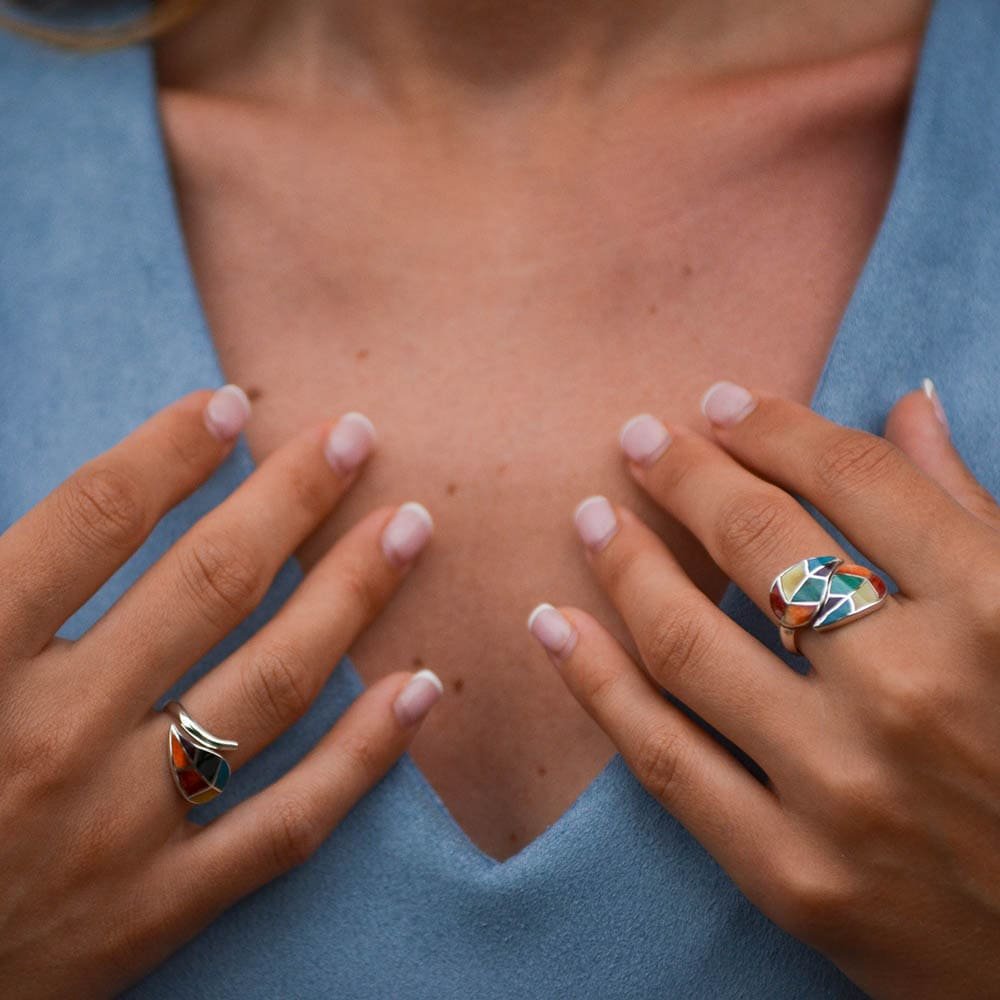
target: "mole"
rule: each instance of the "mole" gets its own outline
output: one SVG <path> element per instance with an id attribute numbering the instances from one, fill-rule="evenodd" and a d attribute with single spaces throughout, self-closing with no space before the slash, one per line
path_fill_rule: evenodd
<path id="1" fill-rule="evenodd" d="M 423 659 L 419 656 L 414 656 L 412 660 L 412 666 L 418 669 L 423 667 L 424 663 Z"/>
<path id="2" fill-rule="evenodd" d="M 457 493 L 458 489 L 458 485 L 454 482 L 449 482 L 446 487 L 446 492 L 448 496 L 453 496 Z"/>
<path id="3" fill-rule="evenodd" d="M 369 350 L 365 348 L 362 348 L 357 351 L 355 356 L 357 361 L 363 361 L 369 357 Z"/>
<path id="4" fill-rule="evenodd" d="M 456 694 L 460 694 L 464 688 L 464 680 L 461 678 L 456 678 L 453 682 L 452 686 Z"/>
<path id="5" fill-rule="evenodd" d="M 250 386 L 245 390 L 248 399 L 252 402 L 259 399 L 263 394 L 263 390 L 258 386 Z"/>

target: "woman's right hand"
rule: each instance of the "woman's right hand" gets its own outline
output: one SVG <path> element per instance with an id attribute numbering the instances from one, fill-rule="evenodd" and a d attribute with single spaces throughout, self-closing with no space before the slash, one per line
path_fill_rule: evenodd
<path id="1" fill-rule="evenodd" d="M 202 656 L 257 605 L 282 563 L 334 508 L 373 444 L 370 424 L 356 413 L 308 430 L 277 450 L 232 494 L 185 533 L 82 638 L 72 643 L 55 636 L 58 629 L 142 543 L 159 518 L 207 479 L 230 450 L 250 411 L 243 392 L 229 385 L 215 392 L 196 391 L 162 410 L 111 450 L 88 462 L 0 536 L 0 750 L 4 766 L 0 797 L 0 996 L 104 996 L 120 990 L 152 968 L 235 901 L 308 857 L 356 802 L 404 752 L 419 722 L 440 694 L 440 684 L 430 671 L 391 674 L 366 690 L 301 762 L 270 786 L 202 826 L 186 817 L 191 807 L 174 786 L 166 758 L 170 718 L 153 704 Z M 304 713 L 344 651 L 386 602 L 431 534 L 430 517 L 418 504 L 376 510 L 337 541 L 270 621 L 229 657 L 197 680 L 183 695 L 185 710 L 209 731 L 240 741 L 225 757 L 237 770 Z"/>

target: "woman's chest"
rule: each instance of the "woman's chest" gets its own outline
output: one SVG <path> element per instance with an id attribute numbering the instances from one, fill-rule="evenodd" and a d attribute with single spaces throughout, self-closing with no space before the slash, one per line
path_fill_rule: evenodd
<path id="1" fill-rule="evenodd" d="M 295 147 L 255 139 L 243 158 L 185 149 L 183 110 L 173 117 L 176 178 L 189 250 L 224 373 L 250 391 L 256 406 L 247 441 L 258 462 L 302 423 L 355 408 L 371 416 L 381 434 L 378 455 L 341 509 L 299 555 L 308 567 L 344 528 L 375 503 L 420 499 L 436 516 L 436 543 L 394 604 L 353 649 L 354 662 L 367 682 L 394 669 L 427 664 L 439 672 L 451 694 L 414 746 L 414 757 L 473 840 L 496 857 L 518 849 L 562 813 L 608 758 L 611 744 L 579 711 L 527 635 L 523 619 L 540 599 L 581 604 L 617 627 L 614 615 L 590 579 L 571 528 L 571 509 L 584 496 L 599 491 L 634 506 L 661 530 L 701 587 L 717 598 L 726 582 L 691 539 L 647 504 L 627 479 L 617 452 L 616 432 L 627 417 L 646 410 L 699 426 L 698 400 L 710 381 L 725 377 L 808 401 L 884 207 L 899 140 L 897 110 L 887 104 L 879 118 L 789 131 L 765 115 L 759 136 L 708 129 L 704 146 L 681 142 L 676 128 L 654 143 L 614 132 L 596 143 L 574 134 L 515 152 L 503 137 L 437 157 L 379 136 Z"/>

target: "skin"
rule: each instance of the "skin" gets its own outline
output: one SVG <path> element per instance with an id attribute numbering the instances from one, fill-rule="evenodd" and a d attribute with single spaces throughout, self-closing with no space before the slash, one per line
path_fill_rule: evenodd
<path id="1" fill-rule="evenodd" d="M 12 835 L 0 839 L 4 890 L 0 912 L 0 994 L 6 997 L 108 997 L 154 966 L 237 899 L 304 860 L 408 746 L 419 720 L 401 710 L 398 698 L 413 678 L 395 672 L 367 690 L 304 759 L 282 778 L 208 825 L 188 820 L 191 805 L 177 793 L 166 769 L 136 784 L 135 761 L 162 764 L 168 719 L 150 706 L 182 673 L 251 611 L 288 554 L 332 509 L 357 476 L 333 470 L 322 454 L 330 420 L 294 436 L 220 505 L 189 529 L 85 636 L 73 643 L 53 637 L 64 621 L 135 551 L 161 516 L 208 478 L 232 447 L 233 436 L 221 441 L 202 419 L 211 392 L 200 390 L 161 411 L 117 446 L 87 463 L 0 537 L 0 560 L 6 582 L 0 597 L 0 703 L 3 707 L 0 745 L 8 775 L 0 788 L 0 810 Z M 243 646 L 185 692 L 183 705 L 210 733 L 239 733 L 239 747 L 226 756 L 235 772 L 305 711 L 342 651 L 381 608 L 411 569 L 382 548 L 379 538 L 396 511 L 375 510 L 342 537 L 275 617 Z M 102 766 L 93 767 L 92 748 L 101 747 Z M 128 797 L 107 794 L 116 787 L 128 787 Z"/>
<path id="2" fill-rule="evenodd" d="M 689 527 L 736 583 L 766 611 L 770 580 L 802 554 L 844 553 L 785 490 L 810 500 L 895 579 L 901 589 L 871 616 L 827 633 L 803 629 L 800 647 L 813 668 L 804 676 L 790 670 L 703 597 L 659 538 L 624 506 L 617 509 L 617 529 L 589 547 L 588 560 L 601 585 L 625 617 L 640 654 L 635 661 L 594 617 L 579 609 L 563 609 L 571 628 L 550 654 L 571 691 L 614 741 L 644 786 L 704 844 L 752 901 L 775 922 L 823 952 L 868 993 L 879 998 L 993 997 L 1000 978 L 1000 797 L 1000 740 L 995 720 L 999 696 L 1000 615 L 995 588 L 967 586 L 968 573 L 995 580 L 1000 548 L 1000 507 L 965 468 L 926 396 L 906 396 L 890 416 L 889 433 L 902 446 L 830 423 L 797 404 L 756 392 L 756 407 L 742 420 L 715 425 L 715 443 L 671 423 L 671 444 L 652 462 L 629 464 L 634 479 L 660 504 Z M 769 777 L 764 785 L 661 695 L 665 686 L 753 757 Z"/>
<path id="3" fill-rule="evenodd" d="M 886 204 L 926 4 L 616 3 L 261 3 L 217 0 L 196 21 L 158 46 L 160 101 L 188 247 L 224 372 L 254 395 L 255 417 L 246 438 L 258 461 L 332 406 L 364 411 L 380 429 L 380 455 L 356 493 L 298 554 L 307 567 L 369 506 L 415 496 L 431 507 L 440 529 L 421 578 L 351 650 L 367 684 L 396 669 L 427 665 L 441 673 L 448 695 L 411 749 L 416 761 L 475 845 L 493 857 L 508 858 L 553 823 L 606 763 L 614 748 L 540 661 L 522 625 L 538 594 L 595 609 L 625 643 L 629 634 L 588 574 L 573 536 L 570 514 L 581 496 L 600 490 L 637 506 L 713 601 L 723 593 L 725 576 L 684 529 L 641 496 L 619 465 L 614 432 L 627 417 L 646 408 L 701 427 L 697 398 L 713 378 L 734 375 L 799 402 L 807 401 Z"/>
<path id="4" fill-rule="evenodd" d="M 228 372 L 247 365 L 260 419 L 246 426 L 260 470 L 190 531 L 77 643 L 54 638 L 61 624 L 131 555 L 161 515 L 207 478 L 232 446 L 205 427 L 206 390 L 183 399 L 89 464 L 0 536 L 1 750 L 13 776 L 0 790 L 0 806 L 20 835 L 0 842 L 5 884 L 0 941 L 0 994 L 106 996 L 139 976 L 240 897 L 306 858 L 410 743 L 418 720 L 401 715 L 399 697 L 413 675 L 388 669 L 414 655 L 392 645 L 392 634 L 430 641 L 424 619 L 450 637 L 440 657 L 454 687 L 458 664 L 480 663 L 478 697 L 450 698 L 470 721 L 443 724 L 421 759 L 439 782 L 490 781 L 529 833 L 617 747 L 646 787 L 705 844 L 755 904 L 878 997 L 987 996 L 999 976 L 1000 886 L 995 664 L 1000 647 L 996 600 L 940 584 L 959 551 L 985 576 L 996 573 L 1000 512 L 960 462 L 928 398 L 909 395 L 890 414 L 886 440 L 830 425 L 803 408 L 885 194 L 914 45 L 903 4 L 864 57 L 851 30 L 814 32 L 823 5 L 800 5 L 801 18 L 740 35 L 738 14 L 699 48 L 713 17 L 680 4 L 652 63 L 624 44 L 651 31 L 614 33 L 620 76 L 578 34 L 564 48 L 497 46 L 496 65 L 458 56 L 487 30 L 523 32 L 531 19 L 491 22 L 487 3 L 436 53 L 436 75 L 405 17 L 364 36 L 383 73 L 343 50 L 343 62 L 301 59 L 301 75 L 280 73 L 282 45 L 258 47 L 261 89 L 240 97 L 238 76 L 163 97 L 193 255 Z M 125 808 L 102 793 L 110 777 L 87 767 L 86 748 L 118 741 L 117 767 L 162 758 L 165 719 L 149 705 L 254 607 L 291 551 L 311 568 L 305 582 L 269 624 L 192 688 L 184 704 L 214 732 L 240 734 L 235 769 L 301 716 L 340 651 L 353 647 L 370 687 L 329 733 L 287 776 L 203 828 L 168 781 L 142 783 Z M 871 619 L 801 640 L 813 671 L 794 675 L 719 612 L 714 602 L 728 577 L 763 602 L 772 575 L 806 552 L 838 551 L 785 490 L 810 498 L 902 587 Z M 331 397 L 341 413 L 361 397 L 400 421 L 374 494 L 441 473 L 443 482 L 486 483 L 448 523 L 454 562 L 439 564 L 436 588 L 359 638 L 410 570 L 382 546 L 396 503 L 359 517 L 341 499 L 357 478 L 323 459 Z M 613 629 L 563 601 L 570 638 L 551 653 L 559 668 L 523 681 L 520 639 L 507 638 L 505 615 L 547 579 L 603 616 L 617 608 Z M 641 517 L 619 503 L 615 534 L 573 558 L 541 511 L 602 486 L 630 478 L 649 499 Z M 672 443 L 653 463 L 632 463 L 585 444 L 644 406 L 658 413 L 670 397 Z M 695 407 L 710 368 L 722 365 L 760 375 L 752 413 L 706 438 Z M 323 86 L 345 83 L 411 112 L 409 137 L 353 133 Z M 365 183 L 390 200 L 358 245 L 326 243 L 310 219 L 367 221 L 344 213 Z M 770 781 L 760 784 L 659 695 L 667 686 L 761 763 Z M 542 729 L 576 739 L 578 771 L 553 763 L 546 791 L 519 798 L 548 743 Z M 368 339 L 370 370 L 319 360 L 329 327 Z M 225 157 L 258 154 L 260 188 L 225 185 L 205 201 Z M 830 226 L 779 240 L 759 227 L 784 203 Z M 663 245 L 697 250 L 711 265 L 700 284 L 668 255 Z M 332 283 L 320 265 L 361 249 L 364 266 Z M 487 745 L 507 732 L 530 749 L 502 767 Z M 330 147 L 343 157 L 352 187 L 322 186 Z M 464 818 L 488 842 L 498 818 L 482 800 Z M 527 171 L 518 140 L 530 124 L 545 123 Z M 523 569 L 544 543 L 554 568 L 527 580 Z M 412 172 L 379 176 L 390 152 L 412 155 Z M 836 214 L 846 193 L 860 195 L 856 229 Z M 662 147 L 648 139 L 650 114 L 669 110 Z M 804 251 L 835 235 L 839 251 L 807 263 Z M 667 303 L 659 320 L 637 321 L 635 302 Z M 579 117 L 594 93 L 607 102 L 607 119 Z M 547 101 L 534 104 L 515 83 L 546 82 Z M 764 300 L 797 321 L 789 343 Z M 305 5 L 298 26 L 315 29 L 326 6 Z M 507 492 L 496 485 L 501 455 L 517 475 Z M 623 94 L 635 96 L 642 113 L 610 114 Z M 456 143 L 476 125 L 498 146 Z M 260 213 L 241 238 L 229 227 L 256 206 Z M 721 187 L 727 155 L 749 166 Z M 733 230 L 733 204 L 745 210 L 748 235 Z M 630 152 L 599 161 L 610 137 Z M 453 765 L 454 745 L 475 761 L 465 772 Z M 557 167 L 564 192 L 536 180 Z M 427 373 L 417 394 L 404 389 L 413 371 Z M 176 62 L 197 77 L 196 49 Z M 293 212 L 305 177 L 314 196 Z M 384 213 L 416 203 L 436 212 Z M 467 447 L 441 446 L 461 428 Z M 435 384 L 442 358 L 456 368 Z M 605 190 L 628 197 L 580 200 Z M 779 344 L 787 366 L 768 363 Z M 485 564 L 491 587 L 475 587 Z"/>

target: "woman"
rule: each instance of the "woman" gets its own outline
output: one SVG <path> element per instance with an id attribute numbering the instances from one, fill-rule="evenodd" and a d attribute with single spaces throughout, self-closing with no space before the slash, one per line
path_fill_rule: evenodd
<path id="1" fill-rule="evenodd" d="M 0 41 L 2 239 L 3 671 L 3 995 L 104 995 L 134 984 L 133 996 L 574 997 L 997 996 L 1000 931 L 997 575 L 1000 462 L 995 426 L 1000 300 L 998 14 L 990 0 L 866 4 L 689 3 L 214 2 L 155 7 L 157 37 L 81 56 L 13 31 Z M 772 579 L 807 557 L 825 557 L 808 567 L 813 600 L 772 601 Z M 827 633 L 837 583 L 873 600 Z M 884 600 L 871 566 L 896 585 Z"/>

